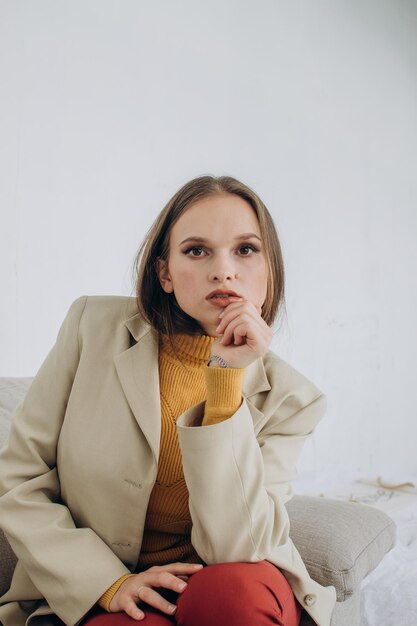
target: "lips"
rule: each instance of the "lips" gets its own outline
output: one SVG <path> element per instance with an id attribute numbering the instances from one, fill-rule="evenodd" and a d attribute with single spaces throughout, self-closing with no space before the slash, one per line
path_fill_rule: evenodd
<path id="1" fill-rule="evenodd" d="M 219 290 L 215 290 L 208 294 L 207 298 L 205 299 L 210 300 L 219 295 L 219 299 L 222 299 L 222 295 L 225 300 L 227 296 L 232 297 L 242 297 L 241 295 L 231 290 L 225 290 L 217 289 Z"/>
<path id="2" fill-rule="evenodd" d="M 242 296 L 231 290 L 223 290 L 219 289 L 212 292 L 205 298 L 212 306 L 219 308 L 224 308 L 233 302 L 237 302 L 239 298 L 242 298 Z"/>

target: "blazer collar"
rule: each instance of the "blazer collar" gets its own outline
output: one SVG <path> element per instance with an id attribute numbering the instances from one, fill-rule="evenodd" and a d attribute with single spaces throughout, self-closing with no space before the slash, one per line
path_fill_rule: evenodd
<path id="1" fill-rule="evenodd" d="M 143 321 L 141 314 L 137 313 L 122 322 L 129 331 L 130 335 L 125 349 L 114 357 L 114 361 L 120 382 L 129 405 L 138 424 L 146 438 L 151 448 L 156 462 L 158 461 L 159 455 L 161 421 L 160 406 L 159 370 L 158 357 L 158 335 L 150 326 Z M 262 357 L 246 368 L 242 390 L 244 397 L 249 398 L 257 393 L 271 389 L 266 374 Z M 259 413 L 256 408 L 252 407 L 255 416 Z M 136 341 L 133 345 L 130 336 Z"/>

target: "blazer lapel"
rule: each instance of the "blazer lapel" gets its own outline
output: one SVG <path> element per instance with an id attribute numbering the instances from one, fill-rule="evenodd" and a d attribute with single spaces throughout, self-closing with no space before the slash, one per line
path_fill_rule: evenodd
<path id="1" fill-rule="evenodd" d="M 159 457 L 161 422 L 158 353 L 158 341 L 157 336 L 150 327 L 141 322 L 139 314 L 135 315 L 124 322 L 126 326 L 136 341 L 134 345 L 114 357 L 114 361 L 119 379 L 127 400 L 133 413 L 151 448 L 156 462 Z"/>

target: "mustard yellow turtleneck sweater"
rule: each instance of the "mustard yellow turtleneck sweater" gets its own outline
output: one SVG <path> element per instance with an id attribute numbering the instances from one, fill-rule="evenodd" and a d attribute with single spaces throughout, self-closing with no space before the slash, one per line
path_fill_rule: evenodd
<path id="1" fill-rule="evenodd" d="M 149 500 L 140 555 L 136 569 L 137 573 L 155 565 L 162 565 L 178 561 L 187 562 L 203 562 L 192 546 L 190 538 L 192 522 L 188 506 L 188 492 L 183 474 L 181 454 L 176 427 L 176 420 L 184 411 L 205 400 L 205 408 L 202 426 L 212 425 L 222 421 L 234 414 L 241 404 L 244 369 L 210 367 L 206 365 L 214 338 L 206 335 L 191 335 L 181 334 L 174 337 L 179 359 L 175 354 L 166 335 L 159 335 L 159 372 L 161 403 L 161 430 L 160 451 L 157 477 Z M 99 604 L 108 611 L 111 600 L 124 580 L 133 574 L 128 574 L 118 579 L 99 599 Z"/>

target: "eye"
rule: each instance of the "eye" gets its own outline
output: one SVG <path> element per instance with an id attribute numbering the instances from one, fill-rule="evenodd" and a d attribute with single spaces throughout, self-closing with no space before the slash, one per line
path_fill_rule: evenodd
<path id="1" fill-rule="evenodd" d="M 184 254 L 194 257 L 198 257 L 202 256 L 203 248 L 199 246 L 194 246 L 184 251 Z"/>
<path id="2" fill-rule="evenodd" d="M 252 252 L 257 252 L 258 250 L 256 247 L 251 244 L 244 244 L 239 247 L 239 250 L 242 256 L 250 256 Z"/>

